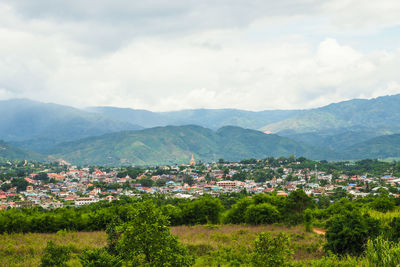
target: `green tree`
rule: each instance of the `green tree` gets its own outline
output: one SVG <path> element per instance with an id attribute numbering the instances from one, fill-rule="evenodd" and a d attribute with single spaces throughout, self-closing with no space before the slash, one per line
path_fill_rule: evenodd
<path id="1" fill-rule="evenodd" d="M 220 215 L 223 208 L 221 201 L 219 199 L 206 196 L 199 199 L 183 204 L 179 206 L 182 210 L 183 224 L 206 224 L 208 223 L 217 224 L 220 222 Z"/>
<path id="2" fill-rule="evenodd" d="M 121 257 L 127 266 L 189 266 L 193 263 L 193 259 L 188 253 L 187 249 L 178 242 L 177 238 L 170 234 L 168 219 L 161 212 L 153 203 L 147 201 L 142 203 L 137 203 L 129 213 L 128 217 L 128 221 L 120 225 L 115 227 L 116 238 L 114 237 L 114 244 L 117 256 Z"/>
<path id="3" fill-rule="evenodd" d="M 183 178 L 183 182 L 189 184 L 187 185 L 192 186 L 194 183 L 193 177 L 189 175 L 185 175 L 184 180 Z"/>
<path id="4" fill-rule="evenodd" d="M 17 187 L 17 191 L 19 192 L 21 191 L 25 191 L 27 186 L 30 184 L 23 178 L 16 178 L 12 180 L 12 185 Z"/>
<path id="5" fill-rule="evenodd" d="M 227 214 L 224 220 L 227 223 L 239 224 L 245 222 L 245 218 L 244 215 L 248 206 L 252 205 L 253 204 L 253 200 L 247 197 L 246 197 L 239 199 L 232 207 L 232 208 L 228 210 Z"/>
<path id="6" fill-rule="evenodd" d="M 244 213 L 245 220 L 247 223 L 254 224 L 270 224 L 278 221 L 279 217 L 279 213 L 278 209 L 274 206 L 268 203 L 261 203 L 263 204 L 254 205 L 254 204 L 249 206 L 246 210 L 245 215 Z"/>
<path id="7" fill-rule="evenodd" d="M 156 182 L 156 186 L 161 187 L 165 186 L 166 184 L 166 180 L 164 179 L 158 179 Z"/>
<path id="8" fill-rule="evenodd" d="M 149 178 L 143 178 L 139 180 L 141 185 L 141 186 L 145 187 L 149 187 L 153 186 L 154 182 Z"/>
<path id="9" fill-rule="evenodd" d="M 260 234 L 259 234 L 255 241 L 254 246 L 254 251 L 252 257 L 252 262 L 253 266 L 268 267 L 282 266 L 286 266 L 291 257 L 293 252 L 290 248 L 290 242 L 289 238 L 286 234 L 281 232 L 278 236 L 272 237 L 270 233 L 265 232 Z"/>
<path id="10" fill-rule="evenodd" d="M 387 196 L 377 197 L 371 204 L 371 207 L 376 210 L 378 211 L 385 212 L 393 210 L 395 206 L 395 202 L 392 200 Z"/>
<path id="11" fill-rule="evenodd" d="M 341 254 L 360 255 L 363 251 L 365 245 L 369 238 L 374 238 L 379 235 L 380 229 L 379 221 L 367 214 L 363 214 L 358 210 L 349 211 L 345 210 L 340 213 L 334 215 L 327 223 L 327 229 L 326 236 L 327 242 L 325 246 L 325 249 L 337 254 Z"/>
<path id="12" fill-rule="evenodd" d="M 38 173 L 35 177 L 35 180 L 41 180 L 45 181 L 49 180 L 49 178 L 47 174 L 48 173 L 42 172 Z"/>

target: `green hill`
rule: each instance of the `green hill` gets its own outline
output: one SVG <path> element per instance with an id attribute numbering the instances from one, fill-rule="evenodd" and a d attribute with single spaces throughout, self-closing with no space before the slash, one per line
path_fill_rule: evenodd
<path id="1" fill-rule="evenodd" d="M 327 148 L 333 150 L 343 150 L 351 146 L 361 142 L 366 141 L 372 138 L 379 136 L 381 134 L 377 131 L 372 131 L 367 129 L 363 130 L 360 129 L 360 131 L 344 131 L 346 130 L 336 132 L 326 131 L 314 132 L 289 134 L 283 135 L 298 142 L 315 146 L 323 148 Z"/>
<path id="2" fill-rule="evenodd" d="M 186 126 L 172 126 L 152 128 L 134 132 L 130 131 L 108 134 L 101 136 L 88 138 L 77 141 L 60 144 L 50 152 L 56 156 L 76 164 L 94 164 L 111 165 L 130 164 L 141 165 L 187 163 L 193 153 L 197 160 L 208 161 L 217 161 L 220 157 L 229 160 L 239 160 L 247 158 L 264 158 L 270 156 L 288 156 L 294 153 L 312 158 L 324 158 L 324 154 L 328 155 L 330 151 L 325 152 L 296 142 L 287 138 L 274 135 L 268 135 L 258 131 L 229 126 L 221 128 L 217 131 L 194 125 Z"/>
<path id="3" fill-rule="evenodd" d="M 261 129 L 277 133 L 289 134 L 328 131 L 335 133 L 344 129 L 347 131 L 355 131 L 360 132 L 360 129 L 369 129 L 369 131 L 378 131 L 382 133 L 384 130 L 387 134 L 400 132 L 400 95 L 386 96 L 368 100 L 364 99 L 356 99 L 337 103 L 315 109 L 308 110 L 304 113 L 298 114 L 284 120 L 266 125 Z"/>
<path id="4" fill-rule="evenodd" d="M 38 161 L 46 159 L 45 158 L 45 157 L 41 155 L 34 152 L 26 151 L 19 148 L 13 146 L 1 140 L 0 141 L 0 158 L 11 160 L 34 160 Z"/>
<path id="5" fill-rule="evenodd" d="M 86 137 L 125 130 L 131 130 L 142 129 L 141 127 L 113 119 L 100 114 L 91 113 L 74 108 L 66 106 L 38 102 L 25 99 L 15 99 L 11 100 L 0 101 L 0 138 L 19 147 L 40 152 L 53 145 L 58 143 L 80 139 Z"/>
<path id="6" fill-rule="evenodd" d="M 388 135 L 376 137 L 352 146 L 342 151 L 345 156 L 349 159 L 355 159 L 378 158 L 400 158 L 400 134 L 395 134 L 393 135 Z"/>

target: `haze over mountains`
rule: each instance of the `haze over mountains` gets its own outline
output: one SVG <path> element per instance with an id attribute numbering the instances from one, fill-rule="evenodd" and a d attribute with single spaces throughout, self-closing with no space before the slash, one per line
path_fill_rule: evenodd
<path id="1" fill-rule="evenodd" d="M 320 149 L 311 147 L 277 135 L 268 135 L 259 131 L 230 126 L 223 127 L 216 131 L 196 125 L 188 125 L 186 126 L 174 126 L 158 127 L 137 131 L 127 131 L 109 134 L 98 137 L 93 137 L 62 144 L 55 147 L 51 153 L 68 161 L 91 165 L 96 164 L 108 165 L 131 164 L 139 165 L 154 164 L 170 164 L 187 162 L 193 153 L 196 159 L 209 162 L 222 158 L 226 160 L 236 161 L 248 158 L 265 158 L 269 156 L 288 156 L 295 153 L 312 158 L 322 158 L 330 154 Z"/>
<path id="2" fill-rule="evenodd" d="M 80 109 L 54 104 L 42 103 L 24 99 L 0 101 L 0 138 L 9 144 L 1 143 L 3 147 L 9 147 L 9 159 L 37 159 L 51 155 L 50 159 L 63 158 L 75 164 L 134 164 L 139 165 L 188 162 L 192 152 L 198 160 L 213 161 L 223 158 L 227 160 L 239 160 L 252 157 L 259 158 L 285 156 L 292 154 L 317 159 L 337 160 L 350 159 L 400 157 L 400 95 L 392 95 L 368 100 L 356 99 L 333 104 L 319 108 L 307 110 L 276 110 L 255 112 L 231 109 L 203 109 L 166 112 L 159 112 L 111 107 L 95 107 Z M 8 157 L 4 150 L 0 157 Z M 275 134 L 266 134 L 262 131 L 267 131 Z"/>
<path id="3" fill-rule="evenodd" d="M 86 109 L 89 111 L 101 114 L 112 118 L 148 128 L 160 126 L 175 125 L 175 126 L 195 124 L 212 129 L 218 129 L 224 126 L 230 125 L 253 129 L 259 129 L 268 124 L 278 122 L 291 117 L 291 116 L 302 113 L 302 111 L 296 110 L 269 110 L 257 112 L 233 109 L 200 109 L 164 112 L 153 112 L 145 110 L 138 110 L 126 108 L 106 107 L 92 107 Z"/>

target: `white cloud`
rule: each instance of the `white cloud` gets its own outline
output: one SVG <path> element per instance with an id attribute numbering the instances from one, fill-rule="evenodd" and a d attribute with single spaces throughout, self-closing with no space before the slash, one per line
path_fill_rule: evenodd
<path id="1" fill-rule="evenodd" d="M 400 93 L 400 79 L 396 70 L 400 62 L 400 50 L 391 51 L 384 46 L 370 51 L 360 50 L 348 41 L 340 41 L 340 32 L 359 34 L 367 35 L 386 27 L 399 25 L 400 19 L 394 15 L 398 10 L 398 3 L 387 1 L 377 6 L 374 0 L 363 6 L 361 2 L 340 0 L 330 1 L 219 1 L 215 4 L 200 1 L 155 1 L 150 4 L 128 1 L 95 1 L 65 1 L 61 7 L 48 0 L 28 1 L 17 0 L 11 4 L 0 0 L 0 89 L 0 98 L 22 97 L 77 106 L 110 105 L 157 110 L 173 110 L 187 108 L 220 108 L 224 107 L 256 110 L 278 108 L 308 108 L 356 97 L 374 97 L 379 95 Z"/>

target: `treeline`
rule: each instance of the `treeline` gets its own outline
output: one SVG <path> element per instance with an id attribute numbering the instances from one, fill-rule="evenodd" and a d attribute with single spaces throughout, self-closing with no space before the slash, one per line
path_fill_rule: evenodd
<path id="1" fill-rule="evenodd" d="M 219 198 L 206 196 L 193 200 L 187 200 L 167 198 L 161 195 L 156 197 L 146 196 L 139 198 L 132 198 L 124 197 L 120 200 L 111 203 L 101 202 L 78 208 L 64 208 L 53 210 L 45 210 L 40 208 L 22 209 L 11 209 L 0 211 L 0 233 L 27 232 L 56 232 L 63 229 L 77 231 L 90 231 L 105 230 L 108 224 L 117 218 L 122 221 L 127 221 L 127 215 L 134 207 L 135 203 L 149 200 L 156 204 L 163 214 L 169 217 L 170 225 L 186 225 L 227 223 L 236 224 L 244 223 L 255 224 L 263 224 L 280 222 L 294 225 L 302 222 L 302 212 L 307 208 L 312 208 L 316 205 L 314 200 L 306 195 L 303 191 L 299 190 L 292 193 L 287 197 L 264 194 L 257 194 L 253 196 L 242 194 L 223 195 Z"/>

